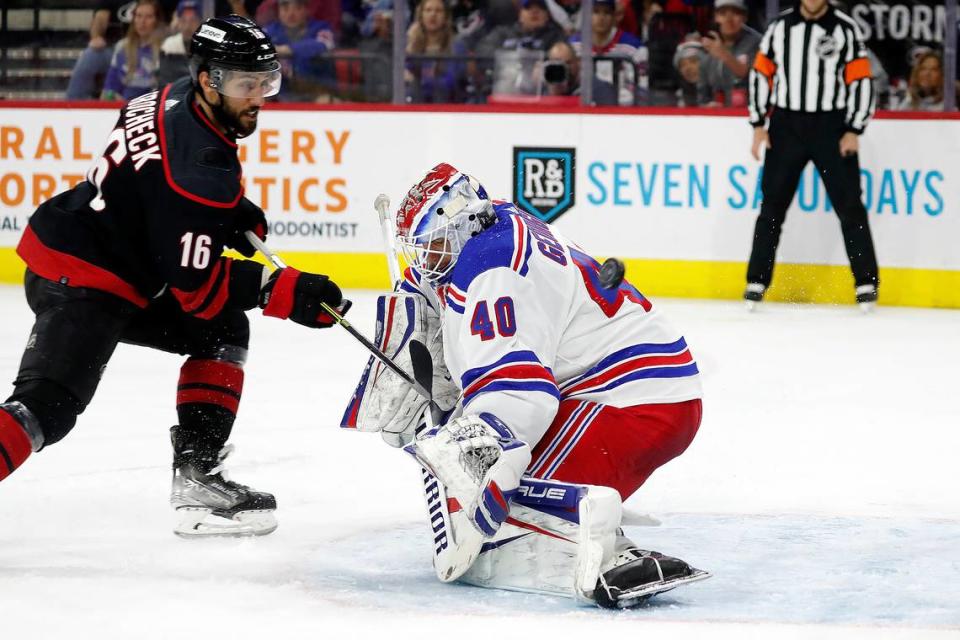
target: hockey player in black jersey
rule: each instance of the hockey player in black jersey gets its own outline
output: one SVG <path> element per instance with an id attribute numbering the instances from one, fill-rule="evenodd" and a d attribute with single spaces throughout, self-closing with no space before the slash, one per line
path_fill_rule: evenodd
<path id="1" fill-rule="evenodd" d="M 223 462 L 242 391 L 250 327 L 245 312 L 259 306 L 265 314 L 312 327 L 329 327 L 333 320 L 320 312 L 320 302 L 347 310 L 339 288 L 325 276 L 284 269 L 270 273 L 257 262 L 221 256 L 224 246 L 251 258 L 255 251 L 243 234 L 250 230 L 265 238 L 266 225 L 263 211 L 243 196 L 236 140 L 255 131 L 259 109 L 280 87 L 280 67 L 273 44 L 253 22 L 237 16 L 207 20 L 192 38 L 191 76 L 127 103 L 85 181 L 42 204 L 33 215 L 16 251 L 26 263 L 26 299 L 36 316 L 11 397 L 0 405 L 0 480 L 14 471 L 31 454 L 64 438 L 93 397 L 101 375 L 118 342 L 137 344 L 188 356 L 181 368 L 176 400 L 179 424 L 171 429 L 174 474 L 171 502 L 181 517 L 175 532 L 181 535 L 263 535 L 276 529 L 274 496 L 231 481 L 223 474 Z"/>

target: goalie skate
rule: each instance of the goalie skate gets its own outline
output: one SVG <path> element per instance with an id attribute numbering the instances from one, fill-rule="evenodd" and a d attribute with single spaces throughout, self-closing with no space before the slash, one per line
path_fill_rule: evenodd
<path id="1" fill-rule="evenodd" d="M 615 566 L 600 575 L 594 594 L 595 601 L 600 607 L 624 609 L 638 606 L 651 597 L 683 585 L 707 579 L 712 575 L 708 572 L 694 568 L 682 560 L 651 551 L 646 551 L 634 548 L 624 548 L 617 556 Z"/>
<path id="2" fill-rule="evenodd" d="M 225 459 L 233 450 L 232 445 L 225 446 L 216 456 L 204 456 L 191 446 L 177 442 L 176 427 L 171 430 L 175 451 L 171 501 L 177 516 L 174 533 L 182 537 L 239 537 L 269 534 L 278 527 L 275 517 L 276 501 L 272 494 L 256 491 L 229 479 L 223 465 Z"/>

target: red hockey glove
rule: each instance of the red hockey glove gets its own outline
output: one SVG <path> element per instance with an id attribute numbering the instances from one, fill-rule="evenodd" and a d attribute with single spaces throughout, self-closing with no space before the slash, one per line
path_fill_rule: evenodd
<path id="1" fill-rule="evenodd" d="M 256 250 L 245 236 L 246 231 L 253 231 L 261 240 L 265 240 L 267 236 L 267 225 L 264 212 L 261 208 L 244 196 L 233 211 L 234 219 L 230 235 L 225 244 L 229 247 L 234 249 L 247 258 L 255 256 Z"/>
<path id="2" fill-rule="evenodd" d="M 307 273 L 288 267 L 274 272 L 261 292 L 260 305 L 265 315 L 284 319 L 288 318 L 297 323 L 312 328 L 325 328 L 331 326 L 334 322 L 333 318 L 322 309 L 321 302 L 335 308 L 342 316 L 350 306 L 349 301 L 344 301 L 339 287 L 324 275 Z"/>

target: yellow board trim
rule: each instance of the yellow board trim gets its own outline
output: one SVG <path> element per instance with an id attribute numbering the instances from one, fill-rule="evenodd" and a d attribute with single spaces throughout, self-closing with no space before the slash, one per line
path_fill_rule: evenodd
<path id="1" fill-rule="evenodd" d="M 628 277 L 641 291 L 650 296 L 719 299 L 740 299 L 745 283 L 746 263 L 684 260 L 625 259 Z M 848 267 L 827 265 L 777 264 L 774 280 L 766 299 L 772 301 L 830 304 L 852 304 L 854 283 Z M 885 305 L 960 309 L 960 271 L 900 268 L 880 268 L 881 291 L 880 304 Z M 296 252 L 281 252 L 280 256 L 289 264 L 303 270 L 327 274 L 341 286 L 351 288 L 386 290 L 390 284 L 385 256 L 377 253 L 362 254 Z M 15 284 L 22 283 L 24 265 L 12 248 L 0 248 L 0 283 Z"/>

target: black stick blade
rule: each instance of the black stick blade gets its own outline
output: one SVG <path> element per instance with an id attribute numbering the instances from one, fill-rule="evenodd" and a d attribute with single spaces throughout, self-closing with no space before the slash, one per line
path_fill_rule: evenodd
<path id="1" fill-rule="evenodd" d="M 616 258 L 612 257 L 606 260 L 599 269 L 599 283 L 606 289 L 617 289 L 623 281 L 625 276 L 625 266 L 623 262 Z"/>
<path id="2" fill-rule="evenodd" d="M 409 349 L 414 378 L 430 395 L 432 400 L 433 368 L 432 357 L 428 349 L 423 343 L 416 340 L 410 340 Z"/>
<path id="3" fill-rule="evenodd" d="M 432 357 L 427 347 L 422 343 L 416 340 L 411 340 L 408 348 L 410 353 L 412 366 L 415 380 L 428 394 L 432 422 L 434 426 L 439 425 L 445 412 L 434 402 L 432 396 L 433 374 L 433 364 Z"/>

